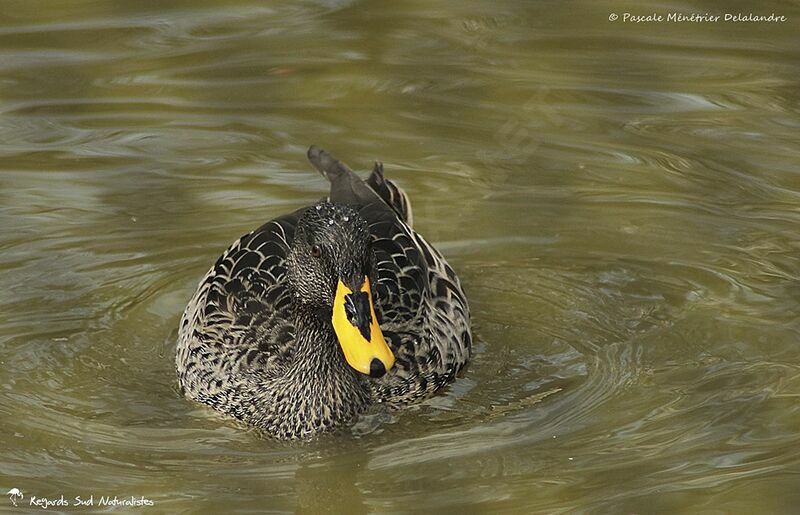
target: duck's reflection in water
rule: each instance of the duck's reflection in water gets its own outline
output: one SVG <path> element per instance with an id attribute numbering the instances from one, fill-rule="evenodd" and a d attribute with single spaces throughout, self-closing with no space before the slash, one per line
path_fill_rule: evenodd
<path id="1" fill-rule="evenodd" d="M 357 441 L 343 445 L 339 452 L 333 455 L 321 456 L 315 460 L 304 461 L 295 474 L 295 485 L 296 501 L 295 512 L 304 514 L 339 513 L 343 506 L 347 506 L 347 513 L 355 515 L 365 514 L 371 511 L 366 505 L 359 484 L 362 477 L 360 472 L 366 470 L 368 457 Z"/>

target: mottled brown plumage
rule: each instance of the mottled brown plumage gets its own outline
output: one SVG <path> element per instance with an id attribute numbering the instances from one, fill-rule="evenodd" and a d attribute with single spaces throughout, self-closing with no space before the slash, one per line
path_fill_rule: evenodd
<path id="1" fill-rule="evenodd" d="M 309 160 L 332 182 L 329 199 L 274 219 L 236 241 L 218 260 L 202 280 L 181 319 L 176 358 L 179 383 L 187 396 L 284 439 L 305 439 L 352 422 L 372 403 L 403 404 L 430 394 L 454 378 L 470 357 L 471 342 L 468 306 L 457 276 L 438 251 L 411 229 L 411 207 L 404 192 L 383 176 L 383 165 L 377 164 L 366 182 L 327 153 L 313 146 L 309 151 Z M 395 366 L 377 380 L 353 370 L 345 360 L 331 324 L 333 293 L 338 278 L 361 273 L 370 279 L 378 323 L 395 358 Z"/>

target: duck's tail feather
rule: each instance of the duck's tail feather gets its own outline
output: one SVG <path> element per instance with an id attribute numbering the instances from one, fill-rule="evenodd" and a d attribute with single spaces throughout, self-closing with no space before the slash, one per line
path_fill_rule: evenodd
<path id="1" fill-rule="evenodd" d="M 312 165 L 325 177 L 332 183 L 344 176 L 355 173 L 345 164 L 336 159 L 326 151 L 312 144 L 307 151 L 307 156 Z"/>
<path id="2" fill-rule="evenodd" d="M 391 181 L 385 178 L 383 174 L 383 165 L 377 161 L 366 183 L 353 172 L 347 165 L 319 147 L 312 145 L 309 149 L 307 155 L 310 162 L 318 171 L 330 181 L 331 185 L 330 200 L 337 203 L 361 205 L 373 204 L 377 201 L 393 210 L 398 217 L 410 226 L 413 220 L 410 202 L 406 193 Z"/>
<path id="3" fill-rule="evenodd" d="M 381 200 L 374 191 L 369 188 L 347 165 L 340 161 L 324 150 L 312 144 L 307 153 L 308 158 L 312 165 L 330 181 L 331 187 L 329 198 L 331 202 L 350 205 L 359 206 L 374 204 L 382 204 Z"/>

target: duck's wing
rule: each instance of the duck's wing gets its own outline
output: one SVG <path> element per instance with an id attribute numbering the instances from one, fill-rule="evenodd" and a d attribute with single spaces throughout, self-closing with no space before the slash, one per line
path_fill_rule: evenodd
<path id="1" fill-rule="evenodd" d="M 369 225 L 374 253 L 376 278 L 373 282 L 380 325 L 397 360 L 391 372 L 375 383 L 374 392 L 380 399 L 392 402 L 406 402 L 436 390 L 453 377 L 469 358 L 471 343 L 468 306 L 457 276 L 438 251 L 411 228 L 406 219 L 410 219 L 410 204 L 404 192 L 383 176 L 382 165 L 375 169 L 367 182 L 363 181 L 346 165 L 318 147 L 310 147 L 308 156 L 313 165 L 331 181 L 330 200 L 355 207 Z"/>
<path id="2" fill-rule="evenodd" d="M 184 312 L 180 327 L 177 361 L 182 387 L 193 390 L 195 396 L 218 402 L 221 407 L 237 385 L 226 383 L 232 377 L 241 377 L 256 372 L 260 377 L 281 375 L 293 352 L 294 330 L 290 314 L 291 298 L 285 281 L 286 267 L 285 262 L 298 220 L 305 208 L 277 218 L 238 239 L 224 252 L 202 280 L 200 286 Z"/>
<path id="3" fill-rule="evenodd" d="M 369 222 L 376 262 L 376 301 L 380 306 L 380 324 L 396 358 L 396 364 L 391 373 L 374 382 L 373 392 L 378 398 L 393 403 L 405 403 L 434 392 L 453 379 L 468 360 L 471 353 L 471 339 L 468 304 L 456 274 L 439 252 L 422 237 L 397 218 L 392 225 L 382 218 L 371 220 L 368 207 L 360 212 Z"/>
<path id="4" fill-rule="evenodd" d="M 371 189 L 380 196 L 381 199 L 394 210 L 400 219 L 406 223 L 409 227 L 413 227 L 413 216 L 409 198 L 405 191 L 392 181 L 385 178 L 383 170 L 383 164 L 377 160 L 374 164 L 373 169 L 366 182 Z"/>

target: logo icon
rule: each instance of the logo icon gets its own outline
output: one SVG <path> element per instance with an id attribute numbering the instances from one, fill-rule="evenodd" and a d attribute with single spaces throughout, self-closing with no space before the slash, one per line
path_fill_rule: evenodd
<path id="1" fill-rule="evenodd" d="M 22 500 L 24 496 L 22 492 L 17 488 L 12 488 L 12 489 L 8 491 L 7 496 L 8 495 L 12 503 L 16 508 L 17 505 L 17 500 Z"/>

